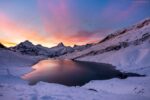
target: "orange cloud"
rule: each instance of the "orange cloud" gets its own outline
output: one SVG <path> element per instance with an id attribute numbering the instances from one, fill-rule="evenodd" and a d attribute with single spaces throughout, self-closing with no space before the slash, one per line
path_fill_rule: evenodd
<path id="1" fill-rule="evenodd" d="M 38 0 L 39 8 L 41 14 L 40 16 L 44 26 L 46 33 L 44 36 L 42 33 L 39 33 L 39 29 L 33 28 L 35 29 L 30 29 L 26 27 L 23 27 L 23 23 L 15 21 L 10 17 L 4 13 L 0 11 L 0 42 L 3 42 L 4 44 L 4 40 L 8 41 L 9 45 L 11 45 L 10 41 L 11 42 L 17 44 L 25 40 L 29 40 L 35 44 L 41 44 L 48 47 L 53 46 L 60 42 L 62 42 L 66 45 L 83 44 L 98 40 L 98 39 L 95 38 L 93 39 L 90 37 L 94 36 L 93 33 L 87 34 L 91 36 L 85 36 L 81 35 L 81 37 L 80 34 L 84 34 L 85 33 L 80 33 L 79 35 L 75 35 L 79 33 L 73 28 L 77 28 L 77 24 L 79 24 L 76 18 L 75 19 L 73 15 L 72 17 L 68 4 L 68 0 L 59 0 L 59 2 L 54 2 L 55 0 L 51 4 L 51 0 L 42 0 Z M 5 44 L 7 43 L 6 41 Z"/>
<path id="2" fill-rule="evenodd" d="M 1 43 L 7 47 L 14 46 L 17 44 L 10 41 L 8 41 L 1 39 L 0 38 L 0 43 Z"/>
<path id="3" fill-rule="evenodd" d="M 35 44 L 41 44 L 45 46 L 49 46 L 47 47 L 53 46 L 60 42 L 64 42 L 66 46 L 67 45 L 71 45 L 71 46 L 75 44 L 81 44 L 85 43 L 85 40 L 87 43 L 87 37 L 81 37 L 79 39 L 77 35 L 71 36 L 66 36 L 66 34 L 58 33 L 60 34 L 55 34 L 51 37 L 49 34 L 44 36 L 44 35 L 39 34 L 37 30 L 36 32 L 36 29 L 33 30 L 25 28 L 26 27 L 22 27 L 18 24 L 20 23 L 15 22 L 5 14 L 1 12 L 0 13 L 0 42 L 7 46 L 13 46 L 23 41 L 28 40 L 29 40 Z M 90 40 L 90 38 L 88 42 L 92 41 Z"/>
<path id="4" fill-rule="evenodd" d="M 28 29 L 24 27 L 22 27 L 18 24 L 20 23 L 15 22 L 11 19 L 5 14 L 1 12 L 0 13 L 0 40 L 1 40 L 0 42 L 8 41 L 8 40 L 13 42 L 15 43 L 19 43 L 25 40 L 29 40 L 36 44 L 40 43 L 46 46 L 50 46 L 54 45 L 53 41 L 50 40 L 46 37 L 38 33 L 39 32 L 35 30 L 37 29 Z"/>
<path id="5" fill-rule="evenodd" d="M 91 43 L 99 41 L 101 37 L 94 38 L 94 39 L 90 37 L 84 36 L 73 35 L 73 36 L 59 35 L 60 34 L 56 35 L 54 35 L 56 36 L 52 38 L 55 40 L 58 40 L 59 38 L 59 41 L 63 41 L 63 43 L 65 43 L 67 45 L 73 46 L 75 44 L 82 45 L 87 43 Z"/>

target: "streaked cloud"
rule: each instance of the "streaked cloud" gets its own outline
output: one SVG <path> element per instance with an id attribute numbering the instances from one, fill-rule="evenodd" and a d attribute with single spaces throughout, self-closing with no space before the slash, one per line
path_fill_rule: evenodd
<path id="1" fill-rule="evenodd" d="M 36 44 L 38 43 L 42 43 L 44 45 L 48 45 L 46 46 L 50 45 L 48 46 L 55 45 L 52 43 L 50 44 L 48 40 L 49 39 L 43 36 L 41 35 L 43 34 L 37 33 L 39 32 L 34 29 L 28 29 L 24 27 L 22 27 L 17 23 L 19 22 L 14 21 L 7 15 L 1 12 L 0 13 L 0 40 L 1 40 L 0 42 L 5 42 L 4 41 L 4 37 L 6 40 L 7 41 L 13 41 L 13 43 L 17 43 L 16 44 L 26 40 L 30 40 L 34 43 Z M 3 41 L 2 40 L 3 38 Z"/>
<path id="2" fill-rule="evenodd" d="M 129 26 L 134 23 L 139 21 L 142 19 L 150 16 L 150 11 L 147 9 L 150 9 L 150 1 L 148 0 L 110 0 L 103 1 L 99 0 L 36 0 L 22 1 L 18 0 L 10 1 L 2 0 L 0 3 L 0 42 L 10 45 L 16 44 L 25 40 L 31 40 L 35 45 L 39 43 L 49 47 L 55 45 L 60 42 L 64 42 L 66 45 L 83 44 L 98 41 L 104 36 L 117 29 L 124 27 Z"/>

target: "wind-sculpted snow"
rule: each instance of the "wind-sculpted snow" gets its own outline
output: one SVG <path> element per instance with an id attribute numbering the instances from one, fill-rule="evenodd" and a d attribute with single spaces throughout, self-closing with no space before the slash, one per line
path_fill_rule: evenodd
<path id="1" fill-rule="evenodd" d="M 0 99 L 3 100 L 12 100 L 10 99 L 17 100 L 149 100 L 150 98 L 149 91 L 150 93 L 150 88 L 148 87 L 150 83 L 148 82 L 150 79 L 149 77 L 142 78 L 128 79 L 124 80 L 116 79 L 107 80 L 99 81 L 93 81 L 89 83 L 82 87 L 69 87 L 57 84 L 52 84 L 41 82 L 34 86 L 30 86 L 24 81 L 16 77 L 12 76 L 0 76 Z"/>

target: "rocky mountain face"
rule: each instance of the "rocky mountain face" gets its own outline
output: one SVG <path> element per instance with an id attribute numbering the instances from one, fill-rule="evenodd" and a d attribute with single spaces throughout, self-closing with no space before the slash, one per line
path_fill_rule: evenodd
<path id="1" fill-rule="evenodd" d="M 0 49 L 7 49 L 7 47 L 6 47 L 2 44 L 0 42 Z"/>
<path id="2" fill-rule="evenodd" d="M 77 51 L 81 51 L 89 48 L 93 45 L 95 44 L 87 44 L 85 45 L 74 45 L 73 49 Z"/>
<path id="3" fill-rule="evenodd" d="M 72 48 L 64 46 L 62 43 L 57 45 L 57 46 L 51 48 L 45 47 L 44 47 L 41 45 L 35 45 L 30 42 L 31 41 L 25 40 L 27 41 L 22 42 L 16 46 L 15 47 L 11 47 L 11 50 L 17 52 L 18 52 L 25 55 L 39 56 L 40 55 L 42 56 L 53 57 L 64 54 L 67 52 L 72 52 Z"/>
<path id="4" fill-rule="evenodd" d="M 43 45 L 35 45 L 30 42 L 31 41 L 25 40 L 27 41 L 22 42 L 14 47 L 9 48 L 13 51 L 18 52 L 25 55 L 40 56 L 38 55 L 49 57 L 55 57 L 69 53 L 71 53 L 75 51 L 81 51 L 85 49 L 90 47 L 91 45 L 92 47 L 92 44 L 82 45 L 81 46 L 77 45 L 73 46 L 75 47 L 65 46 L 62 42 L 55 46 L 50 48 L 42 46 Z"/>

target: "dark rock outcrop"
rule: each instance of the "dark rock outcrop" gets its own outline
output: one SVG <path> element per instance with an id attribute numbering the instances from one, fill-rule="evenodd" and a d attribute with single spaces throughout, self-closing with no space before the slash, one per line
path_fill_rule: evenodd
<path id="1" fill-rule="evenodd" d="M 7 49 L 7 47 L 5 47 L 1 42 L 0 44 L 0 49 Z"/>

